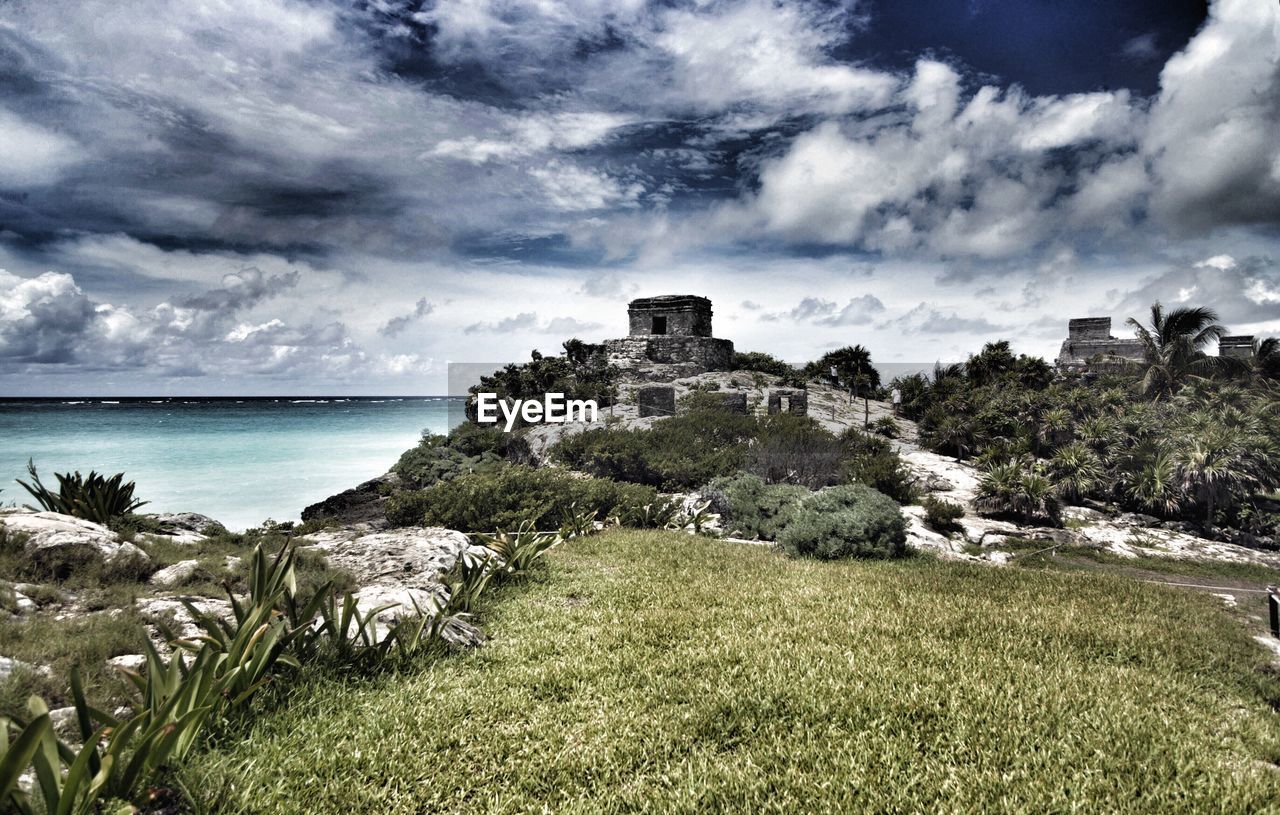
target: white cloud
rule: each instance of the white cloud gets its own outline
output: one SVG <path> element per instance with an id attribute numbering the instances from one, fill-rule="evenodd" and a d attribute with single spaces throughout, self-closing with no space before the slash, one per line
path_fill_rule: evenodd
<path id="1" fill-rule="evenodd" d="M 74 140 L 24 120 L 4 108 L 0 107 L 0 166 L 0 188 L 24 188 L 43 185 L 56 180 L 85 156 L 84 152 Z"/>
<path id="2" fill-rule="evenodd" d="M 1225 223 L 1280 222 L 1280 102 L 1280 4 L 1252 0 L 1218 0 L 1211 5 L 1210 19 L 1184 50 L 1170 59 L 1161 73 L 1161 91 L 1153 107 L 1144 146 L 1153 163 L 1156 178 L 1155 211 L 1173 224 L 1204 230 Z"/>

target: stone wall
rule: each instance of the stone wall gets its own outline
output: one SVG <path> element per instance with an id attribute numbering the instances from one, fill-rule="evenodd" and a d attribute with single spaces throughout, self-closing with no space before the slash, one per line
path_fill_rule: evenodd
<path id="1" fill-rule="evenodd" d="M 1106 341 L 1111 339 L 1111 317 L 1097 317 L 1095 318 L 1078 318 L 1069 320 L 1069 340 L 1076 341 Z"/>
<path id="2" fill-rule="evenodd" d="M 1084 369 L 1099 357 L 1138 361 L 1144 359 L 1143 346 L 1137 338 L 1117 338 L 1110 335 L 1111 317 L 1094 317 L 1070 319 L 1068 327 L 1069 335 L 1061 347 L 1056 363 L 1060 369 Z"/>
<path id="3" fill-rule="evenodd" d="M 731 370 L 733 360 L 733 343 L 727 340 L 707 337 L 662 335 L 630 337 L 605 341 L 604 346 L 608 363 L 617 366 L 633 378 L 651 381 L 667 381 L 710 371 Z"/>

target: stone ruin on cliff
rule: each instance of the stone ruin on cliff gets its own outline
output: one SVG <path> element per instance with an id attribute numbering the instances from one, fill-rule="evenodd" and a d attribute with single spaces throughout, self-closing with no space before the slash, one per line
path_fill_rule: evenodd
<path id="1" fill-rule="evenodd" d="M 711 371 L 732 370 L 734 349 L 732 341 L 712 337 L 712 308 L 710 299 L 691 295 L 667 295 L 633 300 L 628 306 L 629 337 L 607 340 L 603 344 L 608 363 L 621 369 L 627 378 L 653 382 L 666 382 Z"/>

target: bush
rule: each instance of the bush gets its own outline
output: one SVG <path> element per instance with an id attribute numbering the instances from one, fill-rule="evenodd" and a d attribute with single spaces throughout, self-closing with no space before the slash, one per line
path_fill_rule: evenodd
<path id="1" fill-rule="evenodd" d="M 392 470 L 414 488 L 423 488 L 466 472 L 493 472 L 511 463 L 528 463 L 530 459 L 528 443 L 523 437 L 507 433 L 496 427 L 488 427 L 465 422 L 446 435 L 424 434 L 418 445 L 403 453 Z"/>
<path id="2" fill-rule="evenodd" d="M 721 525 L 733 534 L 750 539 L 774 540 L 790 520 L 803 499 L 811 492 L 798 484 L 768 484 L 757 475 L 746 473 L 735 476 L 715 479 L 701 490 L 703 498 L 710 501 L 710 511 L 721 515 Z"/>
<path id="3" fill-rule="evenodd" d="M 826 560 L 850 557 L 867 558 L 901 557 L 906 553 L 906 524 L 898 506 L 887 496 L 865 485 L 852 484 L 825 489 L 805 499 L 778 536 L 778 542 L 789 554 Z"/>
<path id="4" fill-rule="evenodd" d="M 512 466 L 497 472 L 464 474 L 422 490 L 399 494 L 388 501 L 387 517 L 394 526 L 421 524 L 475 532 L 491 532 L 498 529 L 514 529 L 527 519 L 539 530 L 558 528 L 565 514 L 574 511 L 595 511 L 601 519 L 616 515 L 623 525 L 638 525 L 645 514 L 644 508 L 657 500 L 656 491 L 649 487 L 597 478 L 582 478 L 564 471 Z"/>
<path id="5" fill-rule="evenodd" d="M 632 430 L 616 428 L 601 428 L 567 437 L 555 445 L 551 452 L 553 458 L 573 468 L 595 476 L 674 490 L 694 488 L 716 477 L 732 474 L 742 469 L 747 457 L 747 442 L 757 433 L 758 423 L 754 416 L 711 410 L 697 410 L 657 422 L 651 429 Z"/>
<path id="6" fill-rule="evenodd" d="M 911 504 L 916 497 L 915 478 L 900 457 L 883 437 L 867 434 L 851 427 L 841 435 L 840 440 L 846 451 L 845 469 L 846 480 L 866 485 L 888 496 L 900 504 Z"/>
<path id="7" fill-rule="evenodd" d="M 957 521 L 966 514 L 963 505 L 939 499 L 930 496 L 924 499 L 923 506 L 925 513 L 924 523 L 927 527 L 942 534 L 947 534 L 961 529 Z"/>
<path id="8" fill-rule="evenodd" d="M 771 484 L 798 484 L 811 489 L 818 489 L 845 481 L 845 448 L 838 439 L 812 418 L 781 413 L 770 416 L 761 422 L 760 431 L 750 450 L 746 469 Z"/>
<path id="9" fill-rule="evenodd" d="M 795 374 L 796 370 L 793 366 L 769 354 L 761 352 L 735 352 L 733 360 L 733 371 L 754 371 L 781 377 L 787 377 Z"/>

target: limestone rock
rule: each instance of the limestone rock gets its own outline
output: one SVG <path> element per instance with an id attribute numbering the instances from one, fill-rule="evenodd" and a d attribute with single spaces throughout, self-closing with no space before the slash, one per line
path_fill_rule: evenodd
<path id="1" fill-rule="evenodd" d="M 46 666 L 38 666 L 16 659 L 0 656 L 0 680 L 8 679 L 14 672 L 25 669 L 33 671 L 46 676 L 50 675 L 52 671 Z"/>
<path id="2" fill-rule="evenodd" d="M 140 574 L 151 570 L 151 558 L 147 553 L 130 542 L 125 541 L 120 543 L 118 547 L 104 559 L 117 570 L 130 570 Z"/>
<path id="3" fill-rule="evenodd" d="M 182 512 L 156 514 L 149 516 L 160 525 L 161 529 L 156 535 L 169 538 L 172 542 L 185 545 L 199 543 L 207 539 L 209 534 L 222 528 L 221 524 L 210 517 L 198 513 Z"/>
<path id="4" fill-rule="evenodd" d="M 123 669 L 137 672 L 146 665 L 146 656 L 139 654 L 126 654 L 109 658 L 106 663 L 115 668 Z"/>
<path id="5" fill-rule="evenodd" d="M 324 555 L 330 565 L 350 572 L 362 586 L 379 584 L 430 589 L 438 585 L 437 574 L 452 567 L 459 556 L 471 546 L 468 537 L 459 532 L 437 528 L 409 527 L 387 531 L 363 534 L 358 530 L 349 529 L 329 530 L 309 536 L 311 549 Z"/>
<path id="6" fill-rule="evenodd" d="M 186 583 L 202 569 L 198 560 L 184 560 L 155 572 L 148 581 L 152 585 L 167 588 L 172 588 Z"/>
<path id="7" fill-rule="evenodd" d="M 433 613 L 447 597 L 447 591 L 439 580 L 439 572 L 449 570 L 462 554 L 474 548 L 463 533 L 445 529 L 413 527 L 372 533 L 356 529 L 329 530 L 310 536 L 310 548 L 324 555 L 330 565 L 350 572 L 362 587 L 353 594 L 363 614 L 384 605 L 391 606 L 378 614 L 380 634 L 395 620 Z M 480 631 L 464 622 L 455 620 L 444 633 L 446 640 L 459 645 L 475 645 L 481 641 Z"/>
<path id="8" fill-rule="evenodd" d="M 163 623 L 172 627 L 176 635 L 189 638 L 201 634 L 201 629 L 194 624 L 190 614 L 178 597 L 142 597 L 137 600 L 137 608 L 143 619 L 152 624 Z M 230 621 L 234 617 L 229 601 L 209 598 L 192 597 L 187 599 L 203 614 L 211 614 Z"/>
<path id="9" fill-rule="evenodd" d="M 56 513 L 21 509 L 0 510 L 0 522 L 10 534 L 17 533 L 26 537 L 25 552 L 33 564 L 57 571 L 72 569 L 76 563 L 105 559 L 115 554 L 121 545 L 118 536 L 104 526 L 71 516 Z"/>

